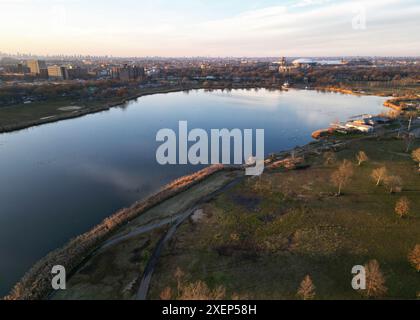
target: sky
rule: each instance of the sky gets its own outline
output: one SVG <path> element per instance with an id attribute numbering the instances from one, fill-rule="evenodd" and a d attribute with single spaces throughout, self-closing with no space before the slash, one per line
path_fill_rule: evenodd
<path id="1" fill-rule="evenodd" d="M 420 56 L 420 0 L 298 0 L 294 1 L 254 0 L 41 0 L 0 0 L 0 51 L 11 53 L 103 55 L 122 56 L 160 56 L 164 57 L 207 56 L 217 57 L 226 56 L 242 57 L 287 56 Z"/>

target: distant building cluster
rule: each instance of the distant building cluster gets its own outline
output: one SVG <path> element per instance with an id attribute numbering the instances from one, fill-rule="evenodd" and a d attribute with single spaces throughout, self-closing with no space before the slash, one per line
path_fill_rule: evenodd
<path id="1" fill-rule="evenodd" d="M 30 74 L 37 76 L 46 77 L 48 77 L 48 70 L 45 61 L 39 60 L 28 60 L 27 62 L 27 66 L 29 69 Z"/>
<path id="2" fill-rule="evenodd" d="M 49 66 L 48 69 L 48 76 L 51 78 L 62 80 L 65 80 L 69 78 L 67 68 L 63 66 L 59 66 L 55 65 L 53 66 Z"/>
<path id="3" fill-rule="evenodd" d="M 390 83 L 401 79 L 400 71 L 393 66 L 398 66 L 406 68 L 405 72 L 416 73 L 420 59 L 414 58 L 380 58 L 372 57 L 368 58 L 352 57 L 308 57 L 304 58 L 294 57 L 241 58 L 221 58 L 199 57 L 189 58 L 129 57 L 63 56 L 4 55 L 0 51 L 0 86 L 5 86 L 10 84 L 69 81 L 113 80 L 142 88 L 161 86 L 197 86 L 201 84 L 206 87 L 230 87 L 244 85 L 262 85 L 268 87 L 280 87 L 287 89 L 296 85 L 303 85 L 309 88 L 314 85 L 322 85 L 363 80 L 358 73 L 366 74 L 369 81 L 378 81 Z M 411 79 L 404 79 L 406 85 L 410 81 L 415 81 L 415 77 Z"/>
<path id="4" fill-rule="evenodd" d="M 283 56 L 280 61 L 272 63 L 273 64 L 269 66 L 270 70 L 274 70 L 278 67 L 279 73 L 286 73 L 290 72 L 294 70 L 305 69 L 309 69 L 318 66 L 358 66 L 356 67 L 365 66 L 372 66 L 373 64 L 372 62 L 366 59 L 353 59 L 349 61 L 343 59 L 337 60 L 324 60 L 322 59 L 316 60 L 309 58 L 300 58 L 292 60 L 289 64 Z"/>
<path id="5" fill-rule="evenodd" d="M 49 78 L 53 80 L 65 80 L 83 78 L 87 75 L 87 70 L 83 68 L 77 66 L 73 66 L 51 65 L 47 66 L 46 62 L 42 60 L 26 60 L 26 70 L 22 69 L 22 73 L 28 73 L 32 76 L 45 79 Z"/>
<path id="6" fill-rule="evenodd" d="M 93 64 L 90 60 L 77 61 L 77 64 L 69 63 L 60 64 L 59 61 L 51 61 L 47 62 L 43 60 L 35 59 L 31 59 L 20 62 L 11 60 L 7 65 L 6 73 L 17 76 L 19 75 L 23 76 L 26 75 L 36 79 L 49 79 L 54 81 L 80 79 L 115 79 L 123 81 L 142 80 L 145 78 L 146 74 L 145 68 L 137 65 L 130 65 L 126 63 L 122 64 Z M 148 71 L 147 74 L 148 74 L 152 71 Z"/>
<path id="7" fill-rule="evenodd" d="M 111 70 L 111 76 L 113 79 L 117 79 L 122 81 L 139 80 L 143 79 L 145 75 L 145 70 L 143 67 L 135 66 L 130 66 L 126 64 L 121 67 L 112 67 Z"/>

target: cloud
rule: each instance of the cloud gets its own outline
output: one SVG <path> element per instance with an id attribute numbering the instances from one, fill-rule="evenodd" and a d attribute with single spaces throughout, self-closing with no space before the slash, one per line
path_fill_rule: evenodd
<path id="1" fill-rule="evenodd" d="M 0 42 L 23 51 L 33 47 L 42 48 L 50 53 L 75 53 L 125 55 L 197 56 L 274 56 L 283 55 L 292 56 L 337 55 L 417 55 L 420 50 L 420 26 L 417 21 L 420 14 L 420 2 L 413 0 L 366 0 L 362 1 L 303 0 L 287 5 L 278 5 L 236 13 L 217 18 L 210 19 L 208 13 L 202 13 L 203 19 L 188 19 L 190 12 L 184 12 L 184 19 L 171 17 L 168 11 L 142 11 L 144 18 L 134 19 L 124 19 L 124 15 L 119 12 L 114 15 L 101 16 L 100 12 L 90 13 L 83 12 L 76 14 L 69 9 L 67 15 L 67 23 L 51 28 L 51 19 L 36 19 L 40 22 L 28 28 L 22 21 L 30 21 L 31 12 L 20 10 L 11 15 L 7 12 L 1 13 L 0 26 L 7 25 L 14 33 L 0 35 Z M 364 28 L 354 28 L 354 21 L 361 17 L 367 21 Z M 23 20 L 13 19 L 15 15 L 23 16 Z M 76 6 L 83 9 L 83 3 Z"/>
<path id="2" fill-rule="evenodd" d="M 187 37 L 190 42 L 198 42 L 201 48 L 207 43 L 216 50 L 223 48 L 232 55 L 237 55 L 247 51 L 249 55 L 268 55 L 282 53 L 286 55 L 343 55 L 350 54 L 363 55 L 376 54 L 380 55 L 393 54 L 415 54 L 415 49 L 410 52 L 404 51 L 404 45 L 412 43 L 414 34 L 420 34 L 420 28 L 417 22 L 420 11 L 420 5 L 408 0 L 404 6 L 404 1 L 388 0 L 380 1 L 368 0 L 366 1 L 348 1 L 337 3 L 330 3 L 330 1 L 305 1 L 297 4 L 301 6 L 312 4 L 328 3 L 329 4 L 302 11 L 283 6 L 277 6 L 246 12 L 230 18 L 203 23 L 194 27 L 192 32 L 187 33 Z M 366 23 L 366 28 L 358 30 L 353 28 L 353 21 L 360 14 L 365 15 Z M 394 44 L 395 48 L 390 48 L 390 43 Z"/>
<path id="3" fill-rule="evenodd" d="M 316 5 L 320 5 L 325 4 L 332 1 L 333 0 L 304 0 L 297 2 L 298 3 L 292 5 L 292 7 L 306 7 Z"/>

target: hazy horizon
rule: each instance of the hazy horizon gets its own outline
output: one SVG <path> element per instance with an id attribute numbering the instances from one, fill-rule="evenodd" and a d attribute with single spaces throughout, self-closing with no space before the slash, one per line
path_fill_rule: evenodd
<path id="1" fill-rule="evenodd" d="M 157 0 L 152 3 L 144 1 L 122 0 L 117 3 L 105 3 L 95 0 L 86 3 L 79 0 L 58 1 L 48 0 L 21 0 L 15 2 L 0 0 L 0 28 L 5 31 L 0 33 L 0 51 L 10 53 L 24 52 L 39 55 L 80 55 L 128 57 L 243 57 L 306 56 L 316 57 L 329 56 L 333 57 L 348 56 L 418 56 L 420 49 L 420 25 L 417 20 L 420 15 L 420 2 L 412 0 L 368 0 L 362 1 L 334 0 L 308 0 L 286 1 L 263 0 L 255 2 L 250 0 L 214 1 L 203 1 L 181 0 L 176 3 L 166 0 Z"/>
<path id="2" fill-rule="evenodd" d="M 294 58 L 304 58 L 325 59 L 355 58 L 380 58 L 384 59 L 391 58 L 414 58 L 412 59 L 420 58 L 420 55 L 346 55 L 346 54 L 338 56 L 332 55 L 323 55 L 315 56 L 317 55 L 308 56 L 303 55 L 285 56 L 251 56 L 247 55 L 239 56 L 204 56 L 206 55 L 198 56 L 157 56 L 159 55 L 141 56 L 130 55 L 122 56 L 118 56 L 102 54 L 84 54 L 76 53 L 68 54 L 64 53 L 60 54 L 52 53 L 41 54 L 32 52 L 0 52 L 0 56 L 9 57 L 14 58 L 18 56 L 27 58 L 30 57 L 36 58 L 57 57 L 82 57 L 103 58 L 107 57 L 111 59 L 278 59 L 279 57 Z"/>

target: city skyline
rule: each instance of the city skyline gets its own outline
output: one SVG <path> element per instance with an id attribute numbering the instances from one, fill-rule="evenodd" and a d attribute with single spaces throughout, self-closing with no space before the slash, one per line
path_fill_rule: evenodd
<path id="1" fill-rule="evenodd" d="M 407 0 L 400 1 L 394 0 L 341 1 L 323 0 L 279 1 L 265 0 L 256 2 L 250 1 L 231 1 L 227 4 L 220 1 L 179 1 L 175 4 L 166 0 L 155 1 L 151 4 L 144 1 L 121 0 L 118 4 L 103 4 L 95 0 L 85 4 L 78 0 L 66 1 L 52 1 L 44 0 L 32 1 L 23 0 L 16 2 L 0 1 L 0 27 L 8 32 L 0 33 L 1 52 L 24 52 L 39 55 L 73 54 L 123 57 L 146 56 L 175 57 L 197 56 L 216 57 L 234 57 L 303 56 L 416 56 L 420 50 L 420 27 L 416 21 L 420 13 L 420 5 L 417 1 Z"/>

